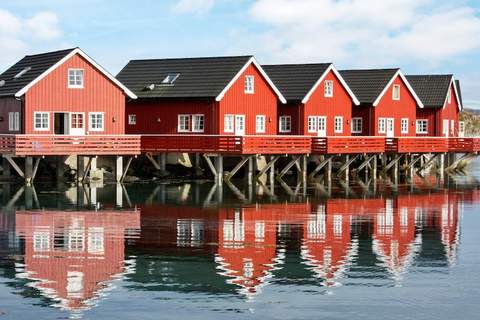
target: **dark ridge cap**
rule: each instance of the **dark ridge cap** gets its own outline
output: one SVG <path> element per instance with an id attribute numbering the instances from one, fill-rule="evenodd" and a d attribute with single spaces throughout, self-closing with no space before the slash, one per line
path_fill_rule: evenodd
<path id="1" fill-rule="evenodd" d="M 362 71 L 397 71 L 401 69 L 402 68 L 382 68 L 378 69 L 373 68 L 369 69 L 343 69 L 338 71 L 342 72 L 359 71 L 359 72 Z"/>
<path id="2" fill-rule="evenodd" d="M 63 52 L 72 51 L 76 49 L 79 49 L 79 47 L 75 47 L 71 48 L 63 49 L 53 51 L 45 52 L 40 53 L 36 54 L 25 55 L 25 57 L 32 57 L 44 55 L 48 55 Z"/>
<path id="3" fill-rule="evenodd" d="M 210 60 L 219 59 L 240 58 L 250 58 L 255 57 L 252 55 L 241 55 L 237 56 L 214 56 L 194 57 L 173 58 L 155 58 L 139 59 L 135 59 L 129 60 L 129 62 L 142 61 L 155 61 L 176 60 Z"/>
<path id="4" fill-rule="evenodd" d="M 262 64 L 262 66 L 267 66 L 265 67 L 274 66 L 310 66 L 327 65 L 333 65 L 333 62 L 329 62 L 323 63 L 324 62 L 320 63 L 304 63 L 280 64 Z"/>

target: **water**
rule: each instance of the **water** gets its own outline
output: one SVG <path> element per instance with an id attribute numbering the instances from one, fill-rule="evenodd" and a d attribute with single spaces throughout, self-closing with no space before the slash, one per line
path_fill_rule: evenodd
<path id="1" fill-rule="evenodd" d="M 480 214 L 480 192 L 476 178 L 480 176 L 478 166 L 473 171 L 473 177 L 457 177 L 449 182 L 449 188 L 440 187 L 430 180 L 418 181 L 415 185 L 395 187 L 380 183 L 376 189 L 357 187 L 347 190 L 336 187 L 329 198 L 323 189 L 299 190 L 277 187 L 274 197 L 262 188 L 255 198 L 245 188 L 217 190 L 208 184 L 111 186 L 85 189 L 38 186 L 36 190 L 4 185 L 0 229 L 0 319 L 306 319 L 453 319 L 478 319 L 480 288 Z"/>

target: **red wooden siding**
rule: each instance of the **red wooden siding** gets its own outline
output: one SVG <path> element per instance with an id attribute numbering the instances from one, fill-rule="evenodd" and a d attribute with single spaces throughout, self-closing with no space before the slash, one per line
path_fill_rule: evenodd
<path id="1" fill-rule="evenodd" d="M 85 130 L 86 134 L 123 134 L 125 129 L 124 117 L 125 107 L 125 96 L 122 90 L 104 75 L 79 55 L 75 55 L 52 72 L 28 90 L 25 96 L 25 134 L 53 134 L 53 121 L 54 117 L 53 112 L 85 112 Z M 79 68 L 84 69 L 84 89 L 76 89 L 68 88 L 68 68 Z M 33 127 L 33 116 L 36 111 L 50 112 L 50 131 L 35 131 Z M 104 112 L 104 131 L 88 132 L 89 127 L 88 120 L 88 112 Z"/>
<path id="2" fill-rule="evenodd" d="M 277 130 L 278 134 L 283 135 L 303 135 L 304 131 L 302 119 L 304 118 L 304 109 L 301 103 L 295 104 L 296 103 L 282 104 L 280 101 L 278 104 L 278 115 L 277 120 L 282 116 L 291 116 L 291 132 L 281 132 Z"/>
<path id="3" fill-rule="evenodd" d="M 426 134 L 416 134 L 419 136 L 441 136 L 441 129 L 439 126 L 439 109 L 431 108 L 417 108 L 417 119 L 420 120 L 427 120 L 428 122 L 428 133 Z"/>
<path id="4" fill-rule="evenodd" d="M 214 101 L 200 100 L 166 100 L 157 99 L 146 101 L 127 101 L 125 119 L 126 133 L 131 134 L 149 133 L 156 134 L 178 134 L 178 114 L 204 114 L 205 127 L 204 134 L 217 134 L 215 125 L 216 115 L 216 104 Z M 128 122 L 128 115 L 136 115 L 136 124 L 131 126 Z"/>
<path id="5" fill-rule="evenodd" d="M 459 108 L 459 104 L 456 98 L 453 83 L 450 88 L 451 96 L 451 103 L 446 102 L 445 107 L 440 110 L 440 126 L 439 124 L 440 132 L 437 134 L 443 136 L 443 120 L 449 120 L 449 136 L 457 137 L 458 135 Z M 454 125 L 452 130 L 451 121 L 454 120 Z"/>
<path id="6" fill-rule="evenodd" d="M 224 114 L 232 114 L 245 115 L 246 119 L 245 134 L 249 135 L 262 134 L 273 135 L 277 133 L 277 102 L 278 98 L 276 94 L 254 65 L 249 66 L 229 89 L 219 104 L 219 122 L 220 134 L 230 134 L 224 132 Z M 256 133 L 256 115 L 265 115 L 266 119 L 266 127 L 265 133 Z M 254 94 L 246 94 L 244 91 L 245 76 L 254 76 Z"/>
<path id="7" fill-rule="evenodd" d="M 13 97 L 4 97 L 0 99 L 0 133 L 5 134 L 17 134 L 22 132 L 23 124 L 21 113 L 21 102 Z M 9 131 L 9 112 L 20 112 L 20 126 L 19 131 Z"/>
<path id="8" fill-rule="evenodd" d="M 311 96 L 308 102 L 302 106 L 304 109 L 301 120 L 302 121 L 301 126 L 304 135 L 317 135 L 317 133 L 308 133 L 308 116 L 325 116 L 327 121 L 327 136 L 351 136 L 351 129 L 352 107 L 353 103 L 350 96 L 332 70 L 330 71 Z M 343 133 L 334 133 L 334 119 L 338 116 L 343 117 Z M 333 97 L 325 97 L 324 90 L 324 85 L 325 81 L 333 81 Z"/>

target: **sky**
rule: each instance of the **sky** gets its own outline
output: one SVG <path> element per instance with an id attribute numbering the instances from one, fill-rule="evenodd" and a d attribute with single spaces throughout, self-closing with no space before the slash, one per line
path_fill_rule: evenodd
<path id="1" fill-rule="evenodd" d="M 338 69 L 400 67 L 407 74 L 443 73 L 450 74 L 461 80 L 465 107 L 480 109 L 480 0 L 208 0 L 80 0 L 76 1 L 54 0 L 0 0 L 0 66 L 1 72 L 25 55 L 78 46 L 114 75 L 131 59 L 254 54 L 261 64 L 283 63 L 333 62 Z"/>

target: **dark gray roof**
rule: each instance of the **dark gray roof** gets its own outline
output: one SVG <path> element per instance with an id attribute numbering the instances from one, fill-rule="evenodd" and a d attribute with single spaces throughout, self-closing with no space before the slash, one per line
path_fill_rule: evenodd
<path id="1" fill-rule="evenodd" d="M 343 70 L 339 71 L 347 84 L 361 103 L 370 105 L 374 103 L 377 98 L 378 98 L 389 82 L 399 70 L 398 68 L 394 69 L 387 69 Z"/>
<path id="2" fill-rule="evenodd" d="M 217 97 L 241 69 L 253 56 L 237 56 L 235 57 L 217 57 L 195 58 L 165 59 L 135 60 L 131 60 L 120 72 L 116 77 L 140 98 L 212 98 Z M 179 73 L 180 75 L 173 85 L 161 85 L 162 80 L 170 73 Z M 151 84 L 155 85 L 153 90 L 147 89 Z"/>
<path id="3" fill-rule="evenodd" d="M 70 49 L 63 50 L 33 55 L 28 55 L 19 61 L 0 75 L 0 79 L 5 81 L 4 85 L 0 86 L 0 96 L 10 95 L 14 95 L 23 88 L 71 52 L 77 48 L 72 48 Z M 27 67 L 32 68 L 16 79 L 14 77 Z"/>
<path id="4" fill-rule="evenodd" d="M 463 110 L 463 99 L 462 95 L 460 82 L 459 80 L 455 80 L 455 87 L 456 87 L 460 102 L 461 107 Z"/>
<path id="5" fill-rule="evenodd" d="M 331 65 L 331 63 L 324 63 L 320 64 L 296 64 L 274 65 L 262 65 L 262 67 L 279 90 L 288 102 L 301 101 L 310 91 L 319 79 Z"/>
<path id="6" fill-rule="evenodd" d="M 425 107 L 430 108 L 442 108 L 445 102 L 449 87 L 453 76 L 451 75 L 407 75 L 406 77 L 409 82 L 419 98 L 423 103 Z"/>

